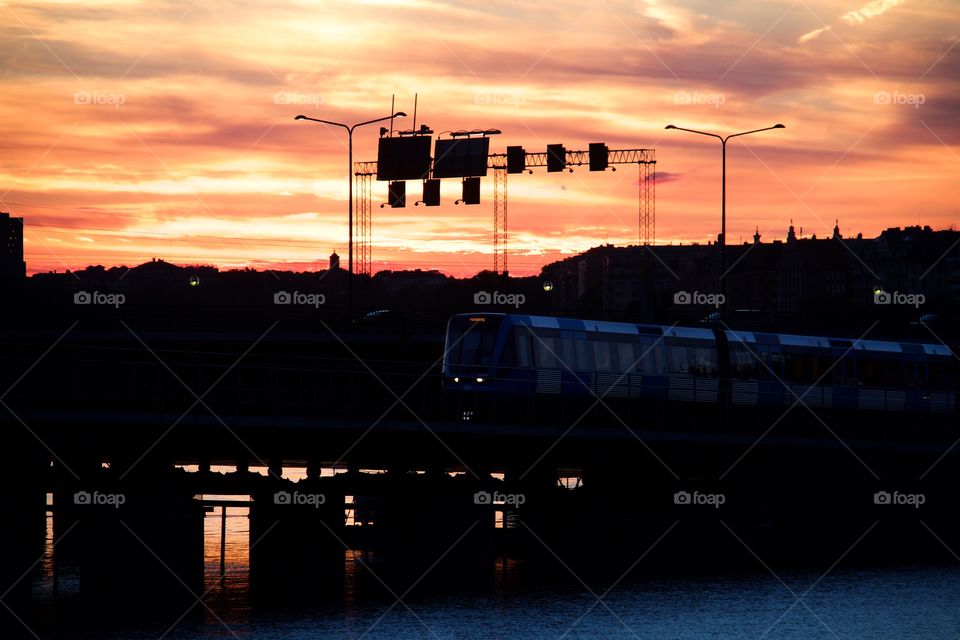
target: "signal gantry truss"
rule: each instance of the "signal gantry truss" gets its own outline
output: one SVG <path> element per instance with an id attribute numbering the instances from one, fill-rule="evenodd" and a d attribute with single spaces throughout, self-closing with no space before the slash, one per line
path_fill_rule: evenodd
<path id="1" fill-rule="evenodd" d="M 606 165 L 638 164 L 639 169 L 638 192 L 638 239 L 640 245 L 655 244 L 655 149 L 608 149 Z M 507 174 L 520 171 L 508 171 L 507 153 L 488 154 L 487 168 L 493 170 L 494 188 L 493 219 L 493 235 L 494 273 L 508 273 L 508 252 Z M 358 197 L 358 211 L 356 235 L 358 239 L 358 273 L 372 274 L 372 218 L 371 183 L 377 172 L 377 161 L 363 161 L 353 163 Z M 525 161 L 523 169 L 552 166 L 549 152 L 524 152 Z M 590 151 L 566 150 L 564 168 L 590 165 Z"/>

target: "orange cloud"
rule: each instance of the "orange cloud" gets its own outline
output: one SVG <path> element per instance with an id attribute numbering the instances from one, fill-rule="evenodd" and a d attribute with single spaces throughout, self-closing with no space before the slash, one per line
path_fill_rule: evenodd
<path id="1" fill-rule="evenodd" d="M 30 272 L 105 264 L 132 264 L 152 257 L 233 266 L 317 268 L 333 249 L 346 256 L 346 139 L 341 129 L 291 120 L 298 113 L 350 123 L 387 115 L 393 94 L 412 126 L 414 92 L 419 94 L 417 120 L 438 131 L 495 127 L 505 132 L 493 140 L 492 152 L 517 143 L 534 152 L 559 141 L 572 150 L 602 140 L 612 148 L 656 148 L 661 180 L 657 190 L 657 238 L 665 242 L 704 242 L 715 238 L 719 226 L 720 150 L 717 141 L 663 128 L 667 124 L 727 133 L 783 122 L 788 128 L 732 140 L 728 149 L 728 237 L 749 237 L 758 225 L 765 238 L 784 236 L 789 220 L 826 235 L 837 217 L 845 230 L 871 235 L 888 226 L 921 223 L 941 227 L 957 223 L 959 131 L 956 119 L 960 48 L 953 48 L 960 19 L 949 11 L 902 12 L 895 30 L 883 20 L 868 20 L 901 3 L 874 1 L 854 11 L 829 3 L 718 7 L 713 3 L 555 2 L 549 10 L 512 0 L 470 6 L 426 0 L 403 1 L 246 3 L 226 11 L 215 4 L 104 2 L 78 3 L 13 2 L 0 7 L 1 80 L 0 208 L 26 218 L 27 259 Z M 637 167 L 621 166 L 617 171 L 509 176 L 510 271 L 535 274 L 543 263 L 603 243 L 627 244 L 638 241 Z M 384 183 L 373 184 L 373 259 L 377 268 L 436 268 L 463 276 L 492 266 L 492 179 L 486 178 L 480 207 L 453 206 L 460 185 L 447 181 L 440 208 L 379 209 L 387 194 Z M 375 159 L 377 126 L 356 130 L 355 159 Z M 844 40 L 814 36 L 829 28 L 816 15 L 839 15 Z M 420 185 L 410 182 L 407 197 L 412 206 Z"/>

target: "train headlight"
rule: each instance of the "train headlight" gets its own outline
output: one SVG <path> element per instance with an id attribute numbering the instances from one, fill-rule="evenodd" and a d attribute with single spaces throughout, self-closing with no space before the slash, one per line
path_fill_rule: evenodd
<path id="1" fill-rule="evenodd" d="M 477 383 L 482 383 L 484 380 L 485 379 L 481 377 L 477 377 L 476 380 Z"/>
<path id="2" fill-rule="evenodd" d="M 459 377 L 454 377 L 453 380 L 455 383 L 459 383 L 460 380 Z"/>

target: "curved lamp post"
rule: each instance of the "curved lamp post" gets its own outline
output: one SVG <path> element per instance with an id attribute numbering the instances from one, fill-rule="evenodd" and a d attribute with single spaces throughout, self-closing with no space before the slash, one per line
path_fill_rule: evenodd
<path id="1" fill-rule="evenodd" d="M 297 115 L 294 120 L 306 120 L 344 128 L 348 134 L 348 224 L 349 228 L 348 243 L 348 270 L 350 275 L 348 285 L 348 302 L 349 312 L 352 317 L 353 279 L 353 214 L 354 210 L 353 199 L 353 133 L 356 128 L 367 125 L 406 116 L 405 112 L 397 112 L 392 115 L 358 123 L 352 125 L 314 118 L 303 115 Z"/>
<path id="2" fill-rule="evenodd" d="M 665 127 L 665 129 L 673 129 L 716 138 L 721 141 L 722 149 L 722 189 L 721 212 L 721 230 L 718 243 L 720 247 L 720 267 L 721 281 L 724 277 L 725 273 L 725 223 L 726 217 L 725 212 L 726 190 L 725 185 L 726 177 L 726 143 L 731 138 L 774 129 L 782 129 L 786 126 L 782 124 L 776 124 L 772 126 L 738 133 L 730 134 L 725 137 L 717 134 L 680 127 L 670 124 Z"/>

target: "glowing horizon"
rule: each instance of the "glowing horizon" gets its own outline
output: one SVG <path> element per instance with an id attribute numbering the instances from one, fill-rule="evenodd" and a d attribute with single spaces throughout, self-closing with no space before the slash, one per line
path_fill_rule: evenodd
<path id="1" fill-rule="evenodd" d="M 960 82 L 960 11 L 945 0 L 860 0 L 718 6 L 702 0 L 550 4 L 550 11 L 513 0 L 474 5 L 423 0 L 227 5 L 99 0 L 95 2 L 6 2 L 0 50 L 4 60 L 0 114 L 5 134 L 0 154 L 0 209 L 24 219 L 28 273 L 136 264 L 157 258 L 180 264 L 308 270 L 325 268 L 332 250 L 347 262 L 347 141 L 342 129 L 292 120 L 298 114 L 351 123 L 389 115 L 394 94 L 403 129 L 412 126 L 414 93 L 419 94 L 417 120 L 438 131 L 496 127 L 491 153 L 515 144 L 537 152 L 556 142 L 578 150 L 600 140 L 612 147 L 657 149 L 657 243 L 709 243 L 719 231 L 720 145 L 716 140 L 663 128 L 668 124 L 725 134 L 783 123 L 787 128 L 734 139 L 728 144 L 727 243 L 747 242 L 758 227 L 764 240 L 783 239 L 791 220 L 808 235 L 829 236 L 837 218 L 844 236 L 874 237 L 887 227 L 921 224 L 938 229 L 955 227 L 960 218 L 959 88 Z M 535 275 L 545 263 L 603 244 L 638 243 L 638 172 L 621 165 L 618 170 L 509 176 L 510 273 Z M 480 206 L 454 206 L 460 184 L 444 180 L 441 207 L 413 207 L 420 185 L 410 181 L 406 209 L 378 208 L 386 198 L 386 183 L 373 183 L 373 270 L 423 268 L 464 277 L 492 267 L 492 175 L 487 175 Z M 356 131 L 354 160 L 376 160 L 377 124 Z"/>

